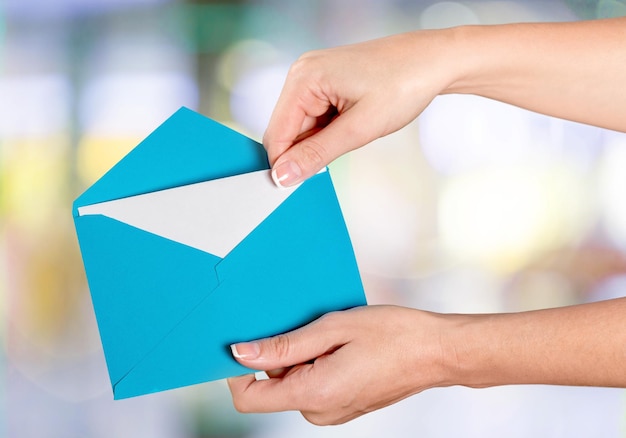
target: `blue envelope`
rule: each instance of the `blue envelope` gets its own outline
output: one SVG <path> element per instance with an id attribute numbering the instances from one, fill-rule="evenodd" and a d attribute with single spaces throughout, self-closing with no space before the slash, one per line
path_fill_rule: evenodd
<path id="1" fill-rule="evenodd" d="M 323 171 L 293 189 L 279 189 L 272 184 L 263 146 L 189 109 L 181 108 L 145 139 L 74 202 L 73 216 L 115 399 L 120 399 L 252 372 L 232 359 L 230 344 L 274 335 L 300 327 L 327 312 L 367 304 L 354 254 L 328 171 Z"/>

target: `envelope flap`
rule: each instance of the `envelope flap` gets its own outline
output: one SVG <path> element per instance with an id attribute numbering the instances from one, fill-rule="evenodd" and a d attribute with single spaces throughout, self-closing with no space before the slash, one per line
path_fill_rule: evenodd
<path id="1" fill-rule="evenodd" d="M 266 155 L 262 145 L 245 136 L 238 133 L 193 111 L 183 107 L 176 112 L 87 190 L 74 203 L 74 215 L 77 216 L 77 207 L 198 182 L 269 168 Z"/>
<path id="2" fill-rule="evenodd" d="M 288 285 L 296 303 L 306 309 L 309 320 L 331 309 L 339 309 L 365 304 L 365 296 L 349 235 L 335 193 L 329 173 L 325 172 L 308 179 L 239 245 L 215 266 L 221 282 L 231 281 L 243 275 L 242 267 L 255 267 L 267 272 L 280 272 L 280 282 L 274 288 L 284 284 Z M 288 316 L 290 307 L 289 300 L 272 300 L 270 305 L 279 308 L 283 304 L 285 316 L 279 317 L 288 324 L 282 327 L 267 323 L 267 327 L 275 333 L 293 328 L 296 319 L 307 319 L 292 309 L 293 321 Z M 272 284 L 265 285 L 259 279 L 255 280 L 259 289 L 272 290 Z M 304 296 L 312 291 L 316 292 L 314 297 Z M 261 295 L 257 295 L 262 300 L 268 299 Z M 292 245 L 296 240 L 299 246 Z M 306 294 L 297 297 L 298 293 Z"/>
<path id="3" fill-rule="evenodd" d="M 221 259 L 212 255 L 151 234 L 106 217 L 98 215 L 74 218 L 100 333 L 112 384 L 120 380 L 198 305 L 217 287 L 218 283 L 214 267 Z"/>

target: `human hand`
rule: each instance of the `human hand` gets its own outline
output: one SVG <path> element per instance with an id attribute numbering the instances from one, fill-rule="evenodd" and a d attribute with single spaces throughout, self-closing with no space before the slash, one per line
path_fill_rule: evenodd
<path id="1" fill-rule="evenodd" d="M 548 384 L 590 386 L 625 387 L 626 335 L 623 319 L 626 309 L 626 297 L 586 304 L 518 313 L 484 314 L 440 314 L 393 306 L 368 306 L 329 314 L 298 330 L 256 342 L 236 344 L 233 353 L 239 362 L 251 368 L 267 371 L 271 379 L 256 381 L 254 375 L 231 378 L 229 384 L 235 406 L 240 412 L 267 412 L 298 410 L 313 424 L 338 424 L 391 404 L 429 388 L 456 385 L 478 388 L 507 384 Z"/>
<path id="2" fill-rule="evenodd" d="M 475 94 L 508 103 L 545 114 L 626 132 L 624 113 L 626 96 L 621 85 L 626 69 L 624 43 L 626 17 L 612 19 L 583 21 L 570 23 L 528 23 L 492 26 L 463 26 L 456 28 L 411 32 L 362 43 L 306 53 L 295 62 L 289 72 L 264 137 L 274 180 L 278 185 L 291 186 L 308 178 L 339 156 L 401 128 L 419 115 L 435 96 L 446 93 Z"/>
<path id="3" fill-rule="evenodd" d="M 418 116 L 431 100 L 451 83 L 458 68 L 457 57 L 450 54 L 454 46 L 450 44 L 451 34 L 446 30 L 412 32 L 363 43 L 306 53 L 292 65 L 263 139 L 273 170 L 272 175 L 277 185 L 290 186 L 310 177 L 339 156 L 401 128 Z"/>
<path id="4" fill-rule="evenodd" d="M 270 412 L 290 410 L 299 410 L 308 421 L 321 425 L 343 423 L 364 414 L 387 406 L 430 387 L 450 385 L 445 350 L 442 344 L 443 315 L 394 306 L 367 306 L 340 312 L 330 313 L 304 327 L 289 333 L 251 343 L 236 344 L 233 353 L 239 362 L 251 368 L 268 371 L 269 380 L 256 380 L 254 374 L 228 379 L 235 407 L 241 412 Z"/>

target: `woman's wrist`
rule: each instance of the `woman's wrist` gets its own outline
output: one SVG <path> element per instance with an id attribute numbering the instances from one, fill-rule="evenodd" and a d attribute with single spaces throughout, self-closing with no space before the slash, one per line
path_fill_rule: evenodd
<path id="1" fill-rule="evenodd" d="M 502 67 L 503 56 L 500 52 L 502 43 L 498 42 L 494 44 L 491 33 L 500 31 L 501 26 L 459 26 L 455 27 L 433 30 L 421 30 L 400 35 L 392 38 L 403 38 L 402 44 L 394 46 L 403 58 L 412 59 L 411 68 L 401 68 L 409 71 L 417 94 L 423 90 L 426 73 L 433 76 L 427 80 L 439 85 L 438 94 L 479 94 L 486 89 L 497 86 L 497 79 L 501 76 L 498 72 Z"/>
<path id="2" fill-rule="evenodd" d="M 459 385 L 474 388 L 481 388 L 509 384 L 536 383 L 537 363 L 524 363 L 530 358 L 534 360 L 539 359 L 535 354 L 527 355 L 529 348 L 528 340 L 534 336 L 523 329 L 528 314 L 522 313 L 498 314 L 457 314 L 443 315 L 446 320 L 442 338 L 442 349 L 445 353 L 445 367 L 450 385 Z"/>
<path id="3" fill-rule="evenodd" d="M 512 384 L 560 383 L 555 376 L 555 370 L 560 365 L 549 358 L 550 344 L 554 343 L 554 330 L 544 325 L 543 312 L 533 312 L 454 315 L 449 315 L 445 339 L 447 355 L 447 366 L 452 384 L 475 388 L 481 388 Z"/>
<path id="4" fill-rule="evenodd" d="M 504 36 L 508 33 L 503 31 L 503 26 L 484 26 L 472 25 L 444 29 L 450 34 L 449 38 L 453 49 L 453 64 L 451 68 L 454 72 L 453 79 L 441 94 L 471 94 L 487 96 L 494 93 L 501 81 L 508 81 L 510 76 L 507 70 L 513 68 L 506 65 L 509 61 Z"/>
<path id="5" fill-rule="evenodd" d="M 424 369 L 423 363 L 428 363 L 427 369 L 430 375 L 428 379 L 430 383 L 429 387 L 445 387 L 457 385 L 472 387 L 478 387 L 491 386 L 483 376 L 487 368 L 486 363 L 494 359 L 489 357 L 489 351 L 485 351 L 484 342 L 485 330 L 489 330 L 489 315 L 444 314 L 424 311 L 416 309 L 405 309 L 413 313 L 413 326 L 407 329 L 405 333 L 413 338 L 409 343 L 416 346 L 411 350 L 417 352 L 413 360 L 418 369 Z M 420 391 L 427 388 L 421 387 L 424 378 L 423 371 L 416 377 Z M 408 366 L 407 370 L 413 371 L 416 367 Z"/>
<path id="6" fill-rule="evenodd" d="M 476 335 L 478 322 L 476 315 L 453 314 L 440 314 L 440 333 L 442 382 L 441 386 L 451 386 L 458 385 L 472 387 L 482 387 L 477 376 L 479 359 L 473 355 L 481 348 L 476 344 Z"/>
<path id="7" fill-rule="evenodd" d="M 506 341 L 501 343 L 500 337 L 505 334 L 501 332 L 495 332 L 497 324 L 496 319 L 502 315 L 449 315 L 449 321 L 446 339 L 447 361 L 452 384 L 475 388 L 482 388 L 507 383 L 501 380 L 499 376 L 501 363 L 498 357 L 510 354 L 503 346 L 507 345 Z"/>

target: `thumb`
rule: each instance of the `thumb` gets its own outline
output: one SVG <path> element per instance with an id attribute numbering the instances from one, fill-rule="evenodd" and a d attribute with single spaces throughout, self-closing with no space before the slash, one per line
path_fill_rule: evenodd
<path id="1" fill-rule="evenodd" d="M 324 329 L 319 320 L 300 329 L 287 333 L 268 338 L 250 342 L 239 343 L 231 345 L 232 354 L 239 363 L 250 368 L 264 371 L 288 367 L 307 362 L 323 355 L 335 349 L 342 344 L 331 338 L 331 330 Z"/>
<path id="2" fill-rule="evenodd" d="M 271 172 L 275 184 L 280 187 L 286 187 L 295 185 L 314 175 L 336 158 L 347 152 L 358 148 L 373 140 L 378 135 L 372 135 L 371 130 L 365 127 L 367 118 L 356 104 L 353 108 L 342 113 L 326 126 L 310 136 L 305 138 L 292 146 L 276 159 Z"/>

